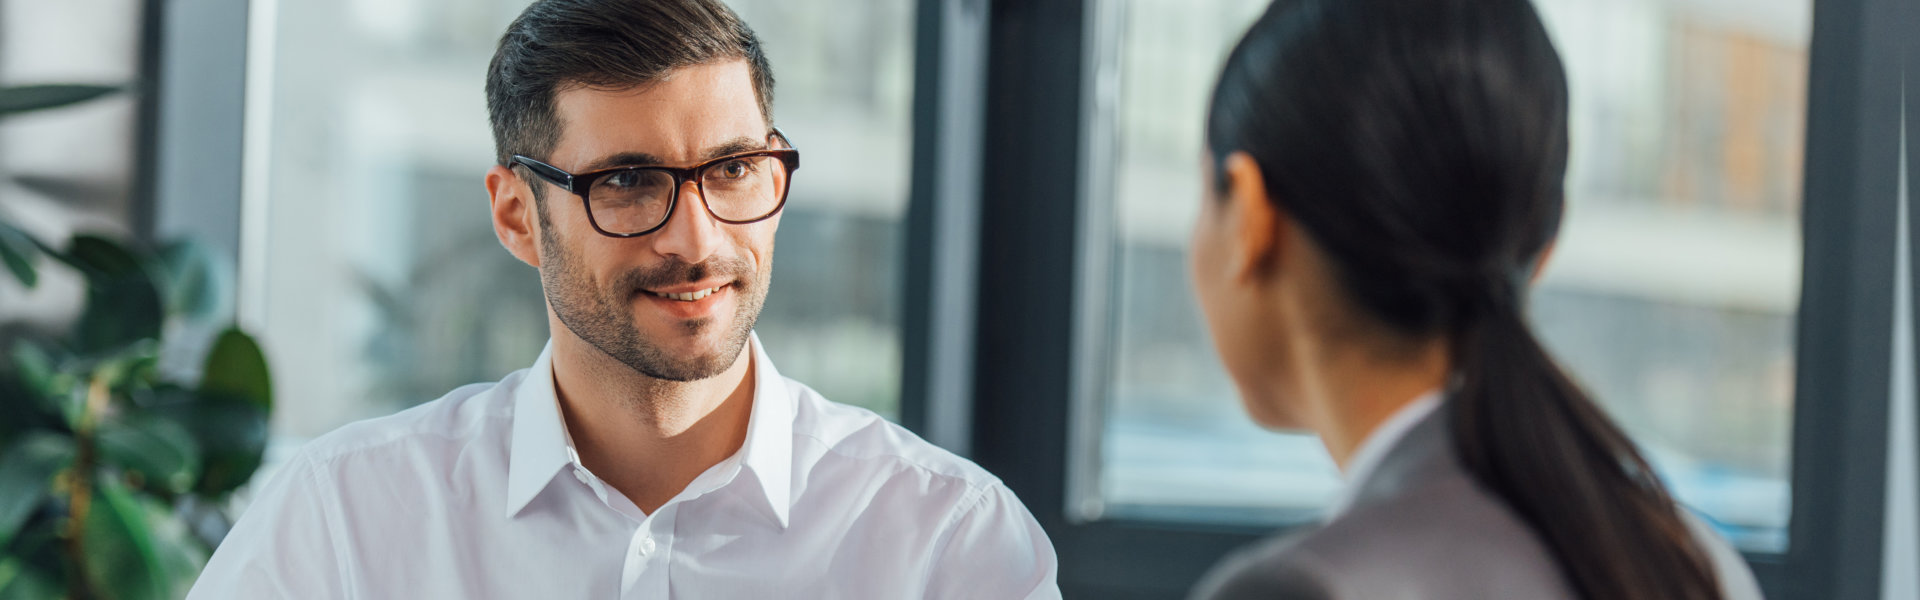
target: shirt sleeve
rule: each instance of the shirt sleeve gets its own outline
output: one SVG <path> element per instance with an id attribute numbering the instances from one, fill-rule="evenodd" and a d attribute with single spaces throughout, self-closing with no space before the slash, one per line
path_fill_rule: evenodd
<path id="1" fill-rule="evenodd" d="M 1057 558 L 1049 538 L 1025 507 L 1003 484 L 996 481 L 982 489 L 974 501 L 960 511 L 947 528 L 930 572 L 925 599 L 994 598 L 1056 599 L 1062 597 L 1057 582 Z"/>
<path id="2" fill-rule="evenodd" d="M 187 596 L 189 600 L 320 598 L 350 598 L 346 566 L 340 557 L 337 512 L 329 509 L 335 495 L 317 467 L 303 457 L 295 457 L 255 495 L 236 524 L 220 544 Z"/>

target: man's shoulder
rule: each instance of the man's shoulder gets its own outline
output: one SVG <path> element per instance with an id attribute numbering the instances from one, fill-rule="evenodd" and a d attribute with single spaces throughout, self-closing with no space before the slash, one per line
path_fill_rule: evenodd
<path id="1" fill-rule="evenodd" d="M 430 456 L 444 455 L 442 450 L 488 440 L 510 425 L 513 392 L 526 371 L 522 370 L 508 375 L 497 382 L 475 383 L 459 387 L 436 399 L 391 414 L 350 423 L 303 444 L 294 460 L 319 468 L 362 459 L 404 459 L 402 455 L 423 454 Z"/>
<path id="2" fill-rule="evenodd" d="M 820 460 L 853 461 L 863 463 L 878 476 L 912 474 L 962 485 L 976 492 L 1003 487 L 999 479 L 969 460 L 923 439 L 911 431 L 890 421 L 869 409 L 832 401 L 800 382 L 789 379 L 785 382 L 792 387 L 796 408 L 794 418 L 795 450 L 803 453 L 809 450 Z"/>

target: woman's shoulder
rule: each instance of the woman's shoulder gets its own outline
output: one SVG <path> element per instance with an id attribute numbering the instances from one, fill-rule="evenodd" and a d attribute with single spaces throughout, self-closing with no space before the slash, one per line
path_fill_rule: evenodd
<path id="1" fill-rule="evenodd" d="M 1763 596 L 1754 575 L 1742 555 L 1703 520 L 1687 509 L 1681 508 L 1680 512 L 1698 546 L 1711 563 L 1724 598 L 1728 600 L 1761 600 Z"/>
<path id="2" fill-rule="evenodd" d="M 1294 551 L 1303 539 L 1310 537 L 1315 532 L 1309 531 L 1274 537 L 1232 553 L 1213 568 L 1193 589 L 1190 595 L 1190 600 L 1268 600 L 1278 598 L 1293 600 L 1314 600 L 1338 598 L 1333 585 L 1311 555 Z"/>
<path id="3" fill-rule="evenodd" d="M 1549 599 L 1574 597 L 1546 547 L 1509 509 L 1463 477 L 1429 479 L 1386 499 L 1359 505 L 1323 525 L 1269 539 L 1242 550 L 1217 566 L 1195 590 L 1194 598 L 1224 600 L 1242 598 L 1384 598 L 1477 599 L 1510 598 Z"/>

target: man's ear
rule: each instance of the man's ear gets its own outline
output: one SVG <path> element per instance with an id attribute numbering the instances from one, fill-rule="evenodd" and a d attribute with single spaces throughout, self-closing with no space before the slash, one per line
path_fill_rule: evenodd
<path id="1" fill-rule="evenodd" d="M 495 165 L 488 170 L 483 180 L 489 193 L 492 223 L 497 236 L 504 247 L 518 259 L 536 268 L 541 266 L 539 252 L 537 207 L 530 188 L 513 170 L 503 166 Z"/>
<path id="2" fill-rule="evenodd" d="M 1228 275 L 1233 281 L 1254 282 L 1265 277 L 1279 264 L 1282 232 L 1280 226 L 1287 217 L 1269 197 L 1262 173 L 1257 163 L 1246 152 L 1234 152 L 1222 163 L 1227 187 L 1224 199 L 1224 217 L 1229 220 L 1224 232 L 1229 236 Z"/>

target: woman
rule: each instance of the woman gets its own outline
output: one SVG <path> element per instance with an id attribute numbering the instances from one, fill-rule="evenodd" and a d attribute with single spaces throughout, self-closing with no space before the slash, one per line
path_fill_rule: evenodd
<path id="1" fill-rule="evenodd" d="M 1627 438 L 1548 356 L 1523 319 L 1523 291 L 1548 252 L 1562 212 L 1562 183 L 1568 153 L 1566 84 L 1556 51 L 1527 0 L 1278 0 L 1231 53 L 1212 98 L 1208 127 L 1209 192 L 1195 229 L 1190 269 L 1218 350 L 1252 418 L 1265 427 L 1313 429 L 1346 473 L 1350 488 L 1330 519 L 1318 528 L 1257 546 L 1224 562 L 1195 589 L 1195 598 L 1494 598 L 1677 599 L 1758 597 L 1757 587 L 1738 554 L 1678 507 Z"/>

